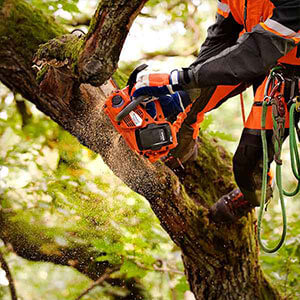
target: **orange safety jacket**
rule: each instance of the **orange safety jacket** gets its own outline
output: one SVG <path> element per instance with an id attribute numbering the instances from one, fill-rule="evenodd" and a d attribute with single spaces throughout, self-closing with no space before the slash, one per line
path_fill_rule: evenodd
<path id="1" fill-rule="evenodd" d="M 251 82 L 256 78 L 267 74 L 271 67 L 278 62 L 294 65 L 300 65 L 300 14 L 300 0 L 222 0 L 218 2 L 217 16 L 215 24 L 209 27 L 207 37 L 201 48 L 199 55 L 195 62 L 188 68 L 182 71 L 179 78 L 179 82 L 185 89 L 209 86 L 226 85 L 236 85 L 242 82 Z"/>
<path id="2" fill-rule="evenodd" d="M 236 1 L 225 0 L 218 2 L 218 13 L 226 17 L 231 12 L 236 21 L 244 26 L 245 31 L 251 31 L 254 26 L 258 24 L 267 31 L 285 38 L 294 40 L 296 44 L 300 42 L 300 31 L 299 27 L 300 17 L 300 12 L 299 7 L 291 13 L 291 8 L 288 8 L 289 11 L 283 12 L 288 15 L 284 17 L 289 19 L 296 18 L 295 27 L 291 29 L 284 24 L 288 25 L 288 21 L 280 21 L 284 19 L 280 14 L 280 10 L 278 10 L 279 16 L 273 16 L 273 12 L 275 7 L 271 0 L 249 1 Z M 300 65 L 300 59 L 297 55 L 297 51 L 300 49 L 295 47 L 283 57 L 277 61 L 284 63 Z M 281 1 L 287 3 L 281 8 L 287 10 L 286 6 L 295 1 Z M 280 1 L 272 1 L 275 3 Z M 292 29 L 298 30 L 296 32 Z"/>
<path id="3" fill-rule="evenodd" d="M 194 136 L 196 136 L 201 122 L 205 113 L 217 107 L 229 98 L 239 93 L 251 83 L 256 91 L 255 101 L 261 101 L 263 97 L 263 82 L 272 67 L 279 62 L 295 68 L 300 75 L 300 0 L 218 0 L 216 22 L 208 28 L 207 37 L 201 47 L 199 55 L 195 62 L 188 68 L 184 68 L 179 74 L 179 84 L 186 90 L 211 86 L 215 86 L 216 90 L 211 98 L 196 100 L 207 103 L 202 103 L 202 110 L 189 116 L 188 124 L 193 124 L 195 129 Z M 260 123 L 261 107 L 254 107 L 245 126 L 252 129 L 260 129 Z M 267 128 L 272 127 L 271 113 L 267 114 Z"/>

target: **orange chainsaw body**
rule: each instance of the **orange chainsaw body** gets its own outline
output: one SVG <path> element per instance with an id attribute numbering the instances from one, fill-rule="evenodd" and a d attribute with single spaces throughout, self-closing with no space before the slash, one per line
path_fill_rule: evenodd
<path id="1" fill-rule="evenodd" d="M 107 114 L 116 130 L 121 134 L 130 148 L 139 154 L 144 156 L 149 159 L 150 162 L 154 162 L 160 158 L 166 156 L 170 150 L 177 146 L 176 127 L 166 120 L 159 102 L 158 100 L 153 100 L 155 104 L 157 113 L 155 118 L 152 118 L 147 112 L 145 107 L 141 104 L 137 106 L 120 120 L 118 120 L 118 116 L 128 104 L 132 101 L 129 95 L 129 88 L 128 85 L 125 89 L 114 91 L 106 100 L 104 107 L 104 112 Z"/>

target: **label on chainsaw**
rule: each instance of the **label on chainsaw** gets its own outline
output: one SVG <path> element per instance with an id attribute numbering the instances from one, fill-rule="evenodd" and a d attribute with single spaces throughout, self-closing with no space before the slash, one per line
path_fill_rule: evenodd
<path id="1" fill-rule="evenodd" d="M 160 142 L 161 140 L 162 142 L 166 140 L 165 135 L 163 130 L 160 130 L 159 134 L 160 138 Z"/>
<path id="2" fill-rule="evenodd" d="M 142 121 L 143 121 L 141 117 L 133 111 L 132 110 L 129 114 L 132 120 L 136 126 L 140 126 L 142 125 Z"/>

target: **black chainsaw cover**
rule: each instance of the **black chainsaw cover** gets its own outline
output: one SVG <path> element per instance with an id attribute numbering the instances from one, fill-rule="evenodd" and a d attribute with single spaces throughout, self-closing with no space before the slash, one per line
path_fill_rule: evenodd
<path id="1" fill-rule="evenodd" d="M 137 129 L 135 133 L 136 134 L 136 138 L 137 144 L 140 150 L 159 150 L 163 147 L 172 144 L 173 142 L 172 134 L 171 129 L 169 124 L 165 123 L 166 124 L 150 124 L 146 127 L 141 129 Z"/>

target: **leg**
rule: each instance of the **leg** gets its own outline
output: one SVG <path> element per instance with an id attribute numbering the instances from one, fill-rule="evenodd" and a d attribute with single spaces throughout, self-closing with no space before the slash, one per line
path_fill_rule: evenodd
<path id="1" fill-rule="evenodd" d="M 236 182 L 239 188 L 232 191 L 228 194 L 221 197 L 210 209 L 210 215 L 213 221 L 218 222 L 231 223 L 246 215 L 256 206 L 260 206 L 263 164 L 263 153 L 260 130 L 250 130 L 246 128 L 242 134 L 239 145 L 233 159 L 233 170 Z M 272 130 L 268 130 L 267 133 L 268 146 L 269 168 L 274 154 L 272 140 Z M 269 184 L 267 190 L 267 194 L 268 200 L 272 195 L 272 191 L 271 184 Z"/>
<path id="2" fill-rule="evenodd" d="M 263 164 L 263 151 L 260 130 L 250 130 L 245 127 L 239 145 L 233 158 L 233 170 L 236 182 L 246 201 L 248 201 L 252 206 L 260 206 L 262 180 Z M 272 130 L 267 130 L 266 134 L 268 146 L 268 165 L 269 169 L 272 161 L 273 161 L 274 151 L 274 147 L 272 141 L 272 136 L 273 134 Z M 272 190 L 270 185 L 268 185 L 267 195 L 269 199 L 272 195 Z"/>

